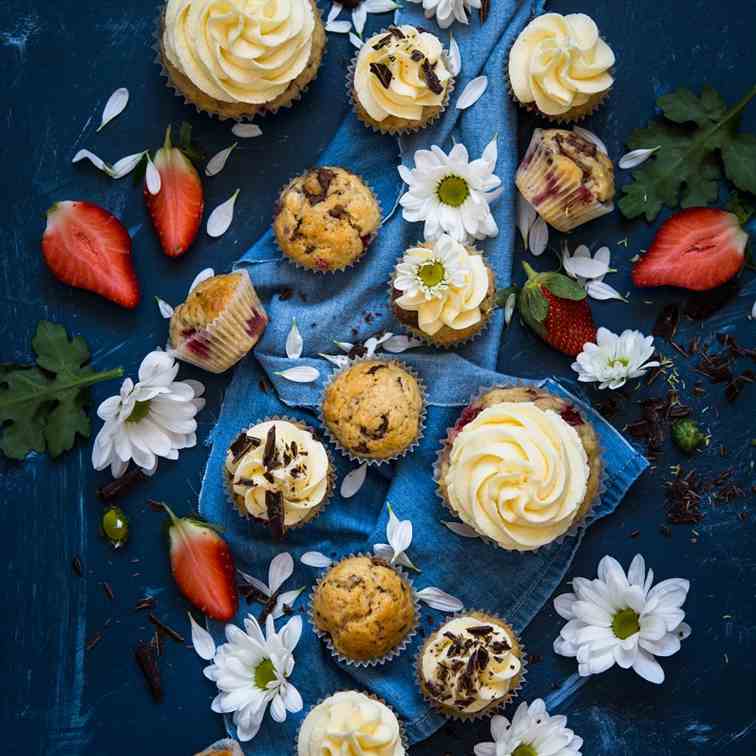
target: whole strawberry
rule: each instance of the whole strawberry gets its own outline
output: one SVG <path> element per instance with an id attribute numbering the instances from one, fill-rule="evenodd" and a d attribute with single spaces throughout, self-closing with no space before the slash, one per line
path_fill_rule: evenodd
<path id="1" fill-rule="evenodd" d="M 536 272 L 528 263 L 522 262 L 528 278 L 518 295 L 517 303 L 522 318 L 536 334 L 553 347 L 563 353 L 573 357 L 578 355 L 586 342 L 596 342 L 596 329 L 584 288 L 568 276 L 555 272 Z"/>

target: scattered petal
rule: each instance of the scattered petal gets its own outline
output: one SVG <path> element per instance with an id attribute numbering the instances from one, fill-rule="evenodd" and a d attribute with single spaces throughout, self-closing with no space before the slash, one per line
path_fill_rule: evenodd
<path id="1" fill-rule="evenodd" d="M 147 157 L 147 164 L 145 177 L 147 189 L 153 196 L 158 194 L 161 190 L 162 184 L 160 174 L 153 162 L 148 152 Z"/>
<path id="2" fill-rule="evenodd" d="M 363 32 L 367 18 L 368 13 L 363 1 L 355 6 L 352 11 L 352 21 L 356 33 L 361 36 Z"/>
<path id="3" fill-rule="evenodd" d="M 442 521 L 442 524 L 457 535 L 467 538 L 479 538 L 478 533 L 471 527 L 465 523 L 452 521 Z"/>
<path id="4" fill-rule="evenodd" d="M 609 268 L 607 263 L 601 260 L 595 259 L 589 256 L 585 257 L 575 255 L 571 256 L 566 252 L 563 256 L 563 262 L 566 272 L 574 277 L 578 277 L 588 279 L 593 279 L 603 277 L 608 272 Z"/>
<path id="5" fill-rule="evenodd" d="M 525 198 L 518 190 L 517 197 L 517 226 L 522 238 L 524 247 L 528 249 L 528 239 L 530 231 L 537 217 L 536 209 Z"/>
<path id="6" fill-rule="evenodd" d="M 285 347 L 287 356 L 290 359 L 297 359 L 301 357 L 303 350 L 303 339 L 297 325 L 295 318 L 292 318 L 292 324 L 287 338 Z"/>
<path id="7" fill-rule="evenodd" d="M 289 552 L 282 552 L 274 557 L 269 565 L 268 582 L 268 586 L 271 595 L 277 592 L 286 581 L 293 574 L 294 566 L 294 562 L 293 558 Z"/>
<path id="8" fill-rule="evenodd" d="M 271 594 L 271 592 L 267 585 L 267 584 L 251 575 L 240 570 L 237 570 L 242 578 L 248 583 L 265 595 L 269 597 Z"/>
<path id="9" fill-rule="evenodd" d="M 304 586 L 300 588 L 285 592 L 279 595 L 274 608 L 271 612 L 271 616 L 275 620 L 283 616 L 287 613 L 284 607 L 288 607 L 290 610 L 293 608 L 294 604 L 304 590 Z"/>
<path id="10" fill-rule="evenodd" d="M 504 316 L 506 325 L 510 324 L 515 309 L 516 303 L 516 295 L 513 291 L 513 293 L 509 294 L 506 300 L 504 310 Z"/>
<path id="11" fill-rule="evenodd" d="M 216 153 L 208 162 L 205 169 L 205 174 L 208 176 L 214 176 L 220 173 L 223 169 L 229 157 L 237 146 L 236 141 L 232 145 Z"/>
<path id="12" fill-rule="evenodd" d="M 348 473 L 344 478 L 341 485 L 340 493 L 343 498 L 350 498 L 358 492 L 366 480 L 367 468 L 367 463 L 362 465 Z"/>
<path id="13" fill-rule="evenodd" d="M 199 272 L 192 282 L 187 293 L 191 293 L 199 284 L 215 275 L 213 268 L 206 268 Z"/>
<path id="14" fill-rule="evenodd" d="M 274 374 L 292 382 L 303 383 L 310 383 L 318 380 L 320 373 L 316 368 L 308 366 L 299 366 L 280 371 L 276 371 Z"/>
<path id="15" fill-rule="evenodd" d="M 529 250 L 533 255 L 540 256 L 545 250 L 548 244 L 549 234 L 549 230 L 547 225 L 543 219 L 539 216 L 533 224 L 530 230 L 528 241 Z"/>
<path id="16" fill-rule="evenodd" d="M 458 599 L 450 595 L 437 587 L 427 587 L 417 592 L 417 597 L 424 603 L 434 609 L 449 613 L 460 612 L 463 608 L 463 603 Z"/>
<path id="17" fill-rule="evenodd" d="M 589 281 L 586 285 L 586 293 L 592 298 L 598 300 L 619 300 L 624 302 L 628 302 L 618 291 L 608 284 L 601 281 Z"/>
<path id="18" fill-rule="evenodd" d="M 348 354 L 354 347 L 353 343 L 348 342 L 338 341 L 333 341 L 334 344 Z"/>
<path id="19" fill-rule="evenodd" d="M 488 77 L 484 75 L 475 78 L 469 82 L 462 92 L 457 101 L 456 106 L 457 110 L 463 110 L 469 108 L 477 102 L 487 89 L 488 83 Z"/>
<path id="20" fill-rule="evenodd" d="M 394 335 L 391 333 L 387 332 L 379 337 L 371 337 L 365 341 L 364 346 L 366 353 L 366 357 L 371 358 L 375 355 L 376 349 Z"/>
<path id="21" fill-rule="evenodd" d="M 626 170 L 634 168 L 642 164 L 648 160 L 650 156 L 662 147 L 660 145 L 649 149 L 638 149 L 627 153 L 621 157 L 618 164 L 621 169 Z"/>
<path id="22" fill-rule="evenodd" d="M 414 571 L 421 574 L 421 570 L 417 567 L 414 564 L 407 555 L 406 552 L 403 552 L 389 560 Z"/>
<path id="23" fill-rule="evenodd" d="M 373 552 L 378 558 L 383 559 L 389 562 L 393 560 L 394 556 L 394 552 L 392 548 L 389 544 L 378 543 L 373 545 Z"/>
<path id="24" fill-rule="evenodd" d="M 174 308 L 164 300 L 156 296 L 155 299 L 160 313 L 163 318 L 167 319 L 171 318 L 174 313 Z"/>
<path id="25" fill-rule="evenodd" d="M 326 23 L 331 23 L 329 22 L 335 21 L 340 14 L 343 8 L 342 4 L 337 2 L 333 2 L 327 16 Z"/>
<path id="26" fill-rule="evenodd" d="M 197 623 L 190 612 L 188 612 L 191 628 L 191 637 L 193 646 L 196 653 L 203 659 L 208 661 L 214 658 L 216 650 L 216 644 L 209 632 Z"/>
<path id="27" fill-rule="evenodd" d="M 459 47 L 451 32 L 450 33 L 448 57 L 451 75 L 457 77 L 461 70 L 462 64 L 461 55 Z"/>
<path id="28" fill-rule="evenodd" d="M 326 24 L 324 29 L 328 32 L 348 34 L 351 31 L 352 25 L 350 21 L 333 21 Z"/>
<path id="29" fill-rule="evenodd" d="M 373 14 L 386 13 L 395 10 L 401 6 L 392 0 L 363 0 L 363 4 L 368 14 Z"/>
<path id="30" fill-rule="evenodd" d="M 363 40 L 354 33 L 350 31 L 349 36 L 350 43 L 357 49 L 361 49 L 364 44 Z"/>
<path id="31" fill-rule="evenodd" d="M 241 189 L 237 189 L 231 197 L 213 210 L 208 219 L 206 229 L 209 236 L 215 238 L 222 236 L 229 228 L 233 219 L 235 203 Z"/>
<path id="32" fill-rule="evenodd" d="M 253 138 L 261 136 L 263 132 L 257 124 L 247 123 L 236 123 L 232 129 L 232 134 L 240 138 Z"/>
<path id="33" fill-rule="evenodd" d="M 124 177 L 133 171 L 139 164 L 147 153 L 145 151 L 125 156 L 114 163 L 112 167 L 111 176 L 114 179 L 119 179 Z"/>
<path id="34" fill-rule="evenodd" d="M 382 344 L 382 347 L 384 351 L 394 354 L 398 354 L 413 348 L 415 348 L 423 345 L 423 341 L 418 338 L 405 335 L 393 335 Z"/>
<path id="35" fill-rule="evenodd" d="M 101 123 L 97 130 L 97 132 L 103 129 L 106 125 L 120 114 L 127 106 L 129 99 L 129 92 L 127 88 L 118 88 L 113 93 L 108 100 L 103 111 Z"/>
<path id="36" fill-rule="evenodd" d="M 343 368 L 349 365 L 349 358 L 344 355 L 332 355 L 324 353 L 318 353 L 319 356 L 327 360 L 339 368 Z"/>
<path id="37" fill-rule="evenodd" d="M 92 163 L 95 167 L 104 172 L 112 174 L 112 169 L 99 157 L 87 149 L 82 149 L 77 152 L 72 160 L 72 163 L 77 163 L 85 159 Z"/>
<path id="38" fill-rule="evenodd" d="M 608 151 L 604 142 L 594 133 L 586 129 L 579 126 L 573 126 L 573 131 L 574 133 L 587 141 L 591 142 L 596 145 L 598 149 L 608 156 Z"/>
<path id="39" fill-rule="evenodd" d="M 328 568 L 332 563 L 332 559 L 320 552 L 316 551 L 308 551 L 300 557 L 300 562 L 308 566 L 318 568 Z"/>
<path id="40" fill-rule="evenodd" d="M 756 301 L 754 301 L 751 312 L 750 317 L 752 320 L 756 319 Z"/>

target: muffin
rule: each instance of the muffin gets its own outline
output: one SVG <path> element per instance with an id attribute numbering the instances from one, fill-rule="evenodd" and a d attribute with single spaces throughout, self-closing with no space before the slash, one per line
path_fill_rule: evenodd
<path id="1" fill-rule="evenodd" d="M 536 129 L 516 175 L 516 184 L 523 196 L 535 209 L 545 222 L 560 231 L 567 232 L 589 221 L 612 212 L 614 208 L 613 200 L 615 193 L 613 164 L 607 155 L 592 142 L 569 130 L 557 129 L 542 130 Z"/>
<path id="2" fill-rule="evenodd" d="M 461 719 L 470 719 L 489 714 L 513 698 L 523 679 L 523 651 L 516 635 L 510 626 L 498 617 L 478 611 L 472 611 L 451 618 L 430 635 L 418 654 L 416 671 L 421 690 L 425 698 L 446 717 Z"/>
<path id="3" fill-rule="evenodd" d="M 273 228 L 279 248 L 298 266 L 322 272 L 342 270 L 351 265 L 364 253 L 376 235 L 381 222 L 381 210 L 375 195 L 359 177 L 340 167 L 328 166 L 312 169 L 289 182 L 280 194 L 274 213 Z"/>
<path id="4" fill-rule="evenodd" d="M 314 589 L 311 606 L 311 619 L 318 634 L 329 639 L 332 651 L 345 660 L 373 664 L 380 663 L 397 654 L 404 648 L 417 623 L 417 614 L 413 593 L 409 582 L 387 562 L 371 556 L 351 556 L 332 566 Z"/>
<path id="5" fill-rule="evenodd" d="M 401 726 L 396 716 L 388 706 L 378 699 L 357 691 L 341 691 L 325 699 L 310 710 L 300 728 L 297 740 L 297 756 L 321 756 L 325 754 L 360 754 L 364 756 L 405 756 L 406 750 L 403 741 Z"/>
<path id="6" fill-rule="evenodd" d="M 442 43 L 435 35 L 410 25 L 390 27 L 366 40 L 353 62 L 350 79 L 352 98 L 356 114 L 361 121 L 379 132 L 392 134 L 418 131 L 436 119 L 444 109 L 453 86 L 454 79 L 444 59 Z"/>
<path id="7" fill-rule="evenodd" d="M 596 24 L 589 16 L 579 13 L 564 16 L 557 13 L 547 13 L 536 18 L 523 29 L 510 50 L 508 64 L 509 87 L 516 102 L 529 110 L 537 112 L 548 119 L 559 122 L 574 122 L 593 112 L 608 95 L 614 82 L 611 72 L 615 59 L 613 51 L 600 37 Z"/>
<path id="8" fill-rule="evenodd" d="M 357 362 L 334 376 L 325 391 L 321 411 L 323 422 L 337 445 L 350 456 L 362 461 L 379 462 L 391 459 L 403 453 L 416 443 L 422 431 L 424 408 L 423 391 L 418 381 L 400 362 L 371 359 Z"/>
<path id="9" fill-rule="evenodd" d="M 235 740 L 227 739 L 223 739 L 213 744 L 195 756 L 244 756 L 240 746 Z"/>
<path id="10" fill-rule="evenodd" d="M 567 533 L 586 516 L 599 492 L 602 468 L 599 440 L 594 430 L 572 404 L 541 389 L 523 386 L 511 388 L 497 387 L 486 392 L 466 408 L 449 434 L 440 453 L 435 472 L 440 494 L 451 511 L 485 538 L 510 551 L 532 551 L 548 544 Z"/>
<path id="11" fill-rule="evenodd" d="M 233 273 L 213 276 L 203 281 L 191 290 L 185 302 L 177 306 L 170 320 L 169 333 L 169 345 L 177 358 L 214 373 L 222 373 L 234 365 L 245 356 L 260 339 L 268 322 L 268 317 L 253 287 L 249 273 L 245 269 Z"/>
<path id="12" fill-rule="evenodd" d="M 456 345 L 471 339 L 485 328 L 495 307 L 495 277 L 478 250 L 463 245 L 448 235 L 443 235 L 436 241 L 419 244 L 407 250 L 396 266 L 392 276 L 391 303 L 393 314 L 409 331 L 435 345 L 445 347 Z"/>
<path id="13" fill-rule="evenodd" d="M 276 111 L 293 103 L 316 76 L 326 44 L 326 36 L 315 0 L 293 0 L 285 5 L 274 6 L 269 3 L 249 3 L 244 0 L 168 0 L 161 21 L 159 37 L 160 58 L 170 85 L 200 110 L 225 118 L 240 119 Z"/>
<path id="14" fill-rule="evenodd" d="M 234 504 L 241 515 L 266 523 L 277 536 L 282 536 L 288 528 L 304 524 L 315 517 L 326 504 L 332 488 L 333 472 L 325 447 L 317 438 L 314 431 L 303 424 L 292 420 L 275 418 L 259 423 L 239 434 L 227 451 L 224 469 L 226 484 Z"/>

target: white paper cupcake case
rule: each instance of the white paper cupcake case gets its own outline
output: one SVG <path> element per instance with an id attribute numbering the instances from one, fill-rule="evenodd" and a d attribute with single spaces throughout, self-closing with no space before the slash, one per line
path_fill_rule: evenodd
<path id="1" fill-rule="evenodd" d="M 416 133 L 428 127 L 437 121 L 447 109 L 450 101 L 451 95 L 455 88 L 456 77 L 452 77 L 448 83 L 444 100 L 437 113 L 426 121 L 415 127 L 407 127 L 385 130 L 380 128 L 370 121 L 364 119 L 360 114 L 361 107 L 357 101 L 354 86 L 354 75 L 359 51 L 357 51 L 347 67 L 346 83 L 348 96 L 355 114 L 359 121 L 375 133 L 396 136 L 403 136 Z M 371 37 L 390 33 L 388 27 L 375 33 Z M 444 49 L 444 61 L 446 65 L 446 53 Z"/>
<path id="2" fill-rule="evenodd" d="M 459 512 L 454 509 L 444 494 L 440 481 L 440 473 L 443 460 L 451 446 L 453 442 L 452 435 L 457 422 L 448 428 L 442 441 L 432 468 L 433 478 L 438 496 L 447 510 L 453 517 L 474 530 L 482 541 L 509 553 L 533 554 L 554 544 L 562 544 L 566 538 L 576 537 L 580 531 L 587 528 L 587 521 L 592 512 L 600 506 L 602 496 L 606 489 L 606 469 L 603 451 L 598 434 L 596 434 L 599 445 L 600 468 L 598 490 L 596 495 L 583 514 L 571 524 L 567 531 L 553 540 L 534 549 L 525 550 L 509 549 L 505 547 L 497 541 L 482 533 L 473 525 L 462 518 Z M 514 382 L 509 384 L 497 384 L 480 388 L 460 411 L 460 415 L 466 409 L 481 400 L 485 394 L 495 389 L 532 388 L 549 393 L 545 389 L 520 382 Z M 585 422 L 585 417 L 578 407 L 570 403 L 581 415 Z M 565 401 L 559 394 L 553 394 L 556 398 Z"/>
<path id="3" fill-rule="evenodd" d="M 417 633 L 421 617 L 421 609 L 419 600 L 412 581 L 401 567 L 391 564 L 387 561 L 365 552 L 359 552 L 347 555 L 336 561 L 322 571 L 314 583 L 308 599 L 307 615 L 314 634 L 323 641 L 333 657 L 345 665 L 362 668 L 378 667 L 399 656 L 410 644 Z M 380 562 L 396 572 L 409 587 L 411 593 L 414 611 L 414 618 L 413 625 L 399 644 L 383 656 L 364 660 L 357 660 L 351 659 L 341 654 L 334 645 L 329 634 L 319 629 L 315 621 L 314 610 L 314 598 L 320 584 L 334 567 L 349 559 L 363 557 Z"/>
<path id="4" fill-rule="evenodd" d="M 383 222 L 383 209 L 378 195 L 366 180 L 359 174 L 346 167 L 332 165 L 334 166 L 315 166 L 288 180 L 281 188 L 277 196 L 276 205 L 284 193 L 296 179 L 302 177 L 311 170 L 319 168 L 340 168 L 361 181 L 376 202 L 381 221 L 360 254 L 348 263 L 340 267 L 331 269 L 323 269 L 308 267 L 291 257 L 283 250 L 273 227 L 277 216 L 275 209 L 272 219 L 271 227 L 273 231 L 273 239 L 277 248 L 281 253 L 284 260 L 298 269 L 318 275 L 325 275 L 339 273 L 352 268 L 364 258 L 377 238 Z"/>
<path id="5" fill-rule="evenodd" d="M 196 354 L 186 347 L 184 343 L 170 346 L 171 353 L 181 360 L 216 374 L 223 373 L 242 359 L 256 344 L 263 332 L 256 339 L 252 339 L 247 332 L 246 323 L 252 312 L 260 314 L 266 318 L 266 326 L 270 319 L 255 290 L 249 273 L 245 268 L 234 272 L 242 273 L 244 277 L 222 313 L 198 332 L 202 337 L 203 343 L 207 345 L 209 352 L 207 357 Z"/>
<path id="6" fill-rule="evenodd" d="M 326 696 L 321 697 L 315 704 L 311 705 L 306 714 L 299 723 L 293 746 L 292 756 L 299 756 L 298 746 L 301 730 L 304 722 L 312 711 L 318 706 L 323 703 L 334 695 L 341 692 L 353 692 L 360 693 L 373 700 L 382 704 L 392 712 L 396 718 L 399 728 L 400 739 L 405 752 L 409 754 L 409 743 L 407 737 L 404 723 L 391 706 L 382 698 L 369 691 L 350 689 L 339 689 Z"/>
<path id="7" fill-rule="evenodd" d="M 272 421 L 288 422 L 302 429 L 310 432 L 316 440 L 323 445 L 328 459 L 328 486 L 323 500 L 304 518 L 295 524 L 286 526 L 282 540 L 285 540 L 286 532 L 302 527 L 312 522 L 324 511 L 331 500 L 335 489 L 336 472 L 332 456 L 330 451 L 316 430 L 302 421 L 292 417 L 275 415 L 266 417 L 243 426 L 234 436 L 234 440 L 247 430 L 255 425 Z M 224 495 L 226 500 L 241 518 L 256 523 L 269 530 L 269 523 L 266 519 L 257 517 L 248 512 L 241 510 L 234 497 L 230 479 L 225 466 L 225 457 L 224 455 L 222 472 Z"/>
<path id="8" fill-rule="evenodd" d="M 519 635 L 514 630 L 506 619 L 493 612 L 475 608 L 464 609 L 446 618 L 441 623 L 431 630 L 425 642 L 421 644 L 415 657 L 414 666 L 416 681 L 423 699 L 432 706 L 434 710 L 445 718 L 460 721 L 475 721 L 490 717 L 500 712 L 513 700 L 518 696 L 527 676 L 527 654 L 523 643 Z M 503 698 L 480 711 L 472 713 L 454 712 L 451 707 L 446 707 L 425 692 L 421 675 L 421 662 L 423 653 L 427 645 L 436 633 L 446 624 L 454 619 L 462 617 L 468 617 L 473 614 L 481 614 L 494 619 L 504 624 L 515 640 L 518 648 L 521 667 L 514 684 Z"/>
<path id="9" fill-rule="evenodd" d="M 417 372 L 405 362 L 395 358 L 387 359 L 383 357 L 373 356 L 375 357 L 361 357 L 351 360 L 349 364 L 343 368 L 334 370 L 326 382 L 320 398 L 318 409 L 318 418 L 328 439 L 339 452 L 355 463 L 379 466 L 380 465 L 396 461 L 404 457 L 418 447 L 425 433 L 427 410 L 427 390 L 424 382 Z M 418 434 L 411 444 L 400 452 L 388 458 L 380 459 L 357 455 L 344 447 L 332 432 L 324 418 L 323 407 L 326 393 L 331 383 L 339 376 L 350 369 L 356 364 L 369 361 L 395 364 L 411 375 L 417 382 L 422 398 L 422 405 L 420 413 Z"/>
<path id="10" fill-rule="evenodd" d="M 310 81 L 303 87 L 299 88 L 294 97 L 283 105 L 272 107 L 266 106 L 253 114 L 244 114 L 236 116 L 223 114 L 202 108 L 194 101 L 187 97 L 184 93 L 174 82 L 164 63 L 161 48 L 161 39 L 165 9 L 164 2 L 158 11 L 154 27 L 152 48 L 155 53 L 154 62 L 160 66 L 160 76 L 166 79 L 166 86 L 188 106 L 194 108 L 196 112 L 222 121 L 232 121 L 236 123 L 251 122 L 256 118 L 276 114 L 279 110 L 292 107 L 299 101 L 316 79 L 327 49 L 327 37 L 322 20 L 322 10 L 313 3 L 313 9 L 320 19 L 324 32 L 324 42 L 317 67 Z"/>

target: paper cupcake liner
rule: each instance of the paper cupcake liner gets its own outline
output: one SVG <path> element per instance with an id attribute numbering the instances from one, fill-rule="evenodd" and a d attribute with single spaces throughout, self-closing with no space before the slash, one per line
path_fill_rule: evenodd
<path id="1" fill-rule="evenodd" d="M 328 460 L 328 485 L 324 496 L 320 503 L 311 509 L 303 519 L 291 525 L 285 525 L 283 539 L 287 531 L 299 528 L 315 520 L 325 509 L 332 497 L 335 487 L 336 473 L 332 456 L 326 444 L 320 439 L 317 431 L 305 423 L 293 417 L 274 415 L 253 422 L 242 427 L 234 437 L 235 440 L 239 435 L 255 425 L 272 421 L 281 421 L 288 422 L 311 433 L 324 447 Z M 236 500 L 232 488 L 232 482 L 225 467 L 225 456 L 224 456 L 222 473 L 224 494 L 226 500 L 234 509 L 241 518 L 260 524 L 269 530 L 269 520 L 256 516 L 250 513 Z"/>
<path id="2" fill-rule="evenodd" d="M 285 252 L 279 242 L 277 234 L 273 228 L 273 240 L 276 246 L 286 261 L 301 270 L 320 275 L 339 273 L 354 267 L 368 252 L 379 233 L 383 219 L 383 207 L 377 194 L 367 181 L 361 175 L 341 166 L 315 166 L 315 168 L 338 167 L 360 180 L 376 202 L 381 220 L 375 231 L 370 235 L 370 239 L 361 252 L 347 264 L 337 268 L 323 269 L 305 266 Z M 286 182 L 280 190 L 277 196 L 279 200 L 285 191 L 290 187 L 291 183 L 309 171 L 304 171 Z M 271 225 L 272 229 L 277 217 L 277 210 L 274 209 Z M 278 203 L 277 199 L 276 208 Z"/>
<path id="3" fill-rule="evenodd" d="M 436 493 L 449 513 L 456 519 L 475 530 L 481 540 L 509 553 L 533 554 L 554 544 L 562 544 L 566 538 L 574 537 L 587 527 L 587 520 L 591 512 L 600 505 L 602 495 L 606 489 L 606 470 L 603 459 L 603 449 L 594 428 L 598 446 L 599 465 L 598 474 L 599 478 L 595 497 L 585 499 L 567 530 L 553 540 L 535 548 L 524 550 L 507 548 L 494 539 L 482 533 L 471 523 L 465 520 L 449 501 L 441 481 L 441 469 L 452 447 L 453 442 L 459 432 L 454 423 L 447 431 L 439 449 L 432 469 L 433 479 L 436 485 Z M 519 382 L 508 384 L 498 384 L 479 388 L 460 413 L 480 402 L 485 395 L 495 389 L 532 388 L 562 401 L 567 401 L 557 395 L 550 394 L 546 390 Z M 587 424 L 582 412 L 575 405 L 569 404 L 578 412 Z M 589 474 L 593 474 L 592 467 Z"/>
<path id="4" fill-rule="evenodd" d="M 241 747 L 237 741 L 229 738 L 225 738 L 214 743 L 209 746 L 201 752 L 194 756 L 210 756 L 210 754 L 224 752 L 222 753 L 230 752 L 234 756 L 244 756 Z"/>
<path id="5" fill-rule="evenodd" d="M 356 464 L 379 465 L 396 461 L 404 457 L 418 447 L 424 435 L 426 425 L 427 409 L 427 390 L 424 382 L 418 373 L 404 361 L 395 358 L 389 359 L 374 356 L 353 359 L 346 367 L 334 370 L 326 382 L 320 400 L 318 411 L 318 418 L 329 440 L 338 451 Z M 366 456 L 361 456 L 344 447 L 329 427 L 324 416 L 323 407 L 326 392 L 333 381 L 356 364 L 364 361 L 372 361 L 398 365 L 416 380 L 422 397 L 422 406 L 420 411 L 419 426 L 416 438 L 404 449 L 390 457 L 380 459 Z"/>
<path id="6" fill-rule="evenodd" d="M 419 122 L 416 126 L 391 127 L 383 128 L 367 116 L 356 95 L 354 87 L 354 77 L 359 50 L 348 64 L 346 79 L 347 92 L 354 112 L 358 119 L 375 133 L 402 136 L 418 132 L 436 122 L 446 110 L 449 104 L 451 95 L 455 88 L 456 82 L 456 77 L 452 77 L 448 82 L 444 99 L 437 111 L 428 118 Z M 370 36 L 377 36 L 389 33 L 389 29 L 385 28 Z"/>
<path id="7" fill-rule="evenodd" d="M 494 271 L 486 263 L 486 267 L 493 279 L 494 290 L 490 309 L 486 315 L 484 321 L 476 331 L 466 337 L 453 342 L 439 343 L 433 337 L 423 332 L 420 328 L 404 322 L 398 316 L 396 310 L 401 309 L 395 304 L 393 295 L 396 272 L 396 268 L 394 268 L 388 282 L 388 303 L 394 317 L 402 329 L 407 333 L 420 339 L 426 344 L 442 350 L 450 350 L 462 347 L 476 340 L 487 330 L 496 307 L 496 281 Z"/>
<path id="8" fill-rule="evenodd" d="M 544 199 L 537 205 L 532 201 L 552 185 L 555 168 L 550 159 L 541 149 L 543 129 L 535 129 L 530 143 L 516 174 L 516 184 L 523 196 L 549 225 L 563 232 L 568 232 L 587 222 L 612 212 L 614 208 L 613 202 L 603 203 L 596 199 L 587 205 L 583 197 L 584 191 L 582 181 L 576 177 L 564 181 L 552 189 L 559 192 Z"/>
<path id="9" fill-rule="evenodd" d="M 416 681 L 424 700 L 431 705 L 433 709 L 448 719 L 460 721 L 474 721 L 489 717 L 504 709 L 518 694 L 524 683 L 527 673 L 527 655 L 523 644 L 519 636 L 505 619 L 491 612 L 477 609 L 464 609 L 447 618 L 432 631 L 417 652 L 414 665 Z M 521 669 L 513 679 L 512 684 L 506 695 L 500 699 L 491 703 L 480 711 L 470 713 L 460 712 L 438 701 L 427 693 L 421 672 L 422 658 L 425 650 L 439 630 L 454 618 L 474 616 L 482 621 L 488 621 L 503 627 L 509 632 L 515 643 L 521 665 Z"/>
<path id="10" fill-rule="evenodd" d="M 358 552 L 349 554 L 334 562 L 320 574 L 313 585 L 308 601 L 307 614 L 311 626 L 315 635 L 323 641 L 333 657 L 345 665 L 361 668 L 378 667 L 399 656 L 410 644 L 412 640 L 416 635 L 420 622 L 420 602 L 412 581 L 404 570 L 397 565 L 392 565 L 387 561 L 365 552 Z M 399 644 L 382 656 L 363 660 L 352 659 L 343 655 L 336 648 L 329 633 L 319 629 L 315 621 L 314 608 L 314 598 L 321 583 L 332 569 L 346 560 L 358 557 L 364 557 L 381 563 L 395 571 L 409 588 L 412 598 L 414 613 L 413 624 Z"/>
<path id="11" fill-rule="evenodd" d="M 247 112 L 235 113 L 226 113 L 214 110 L 195 101 L 174 79 L 177 75 L 186 78 L 186 86 L 196 90 L 202 96 L 212 101 L 212 98 L 205 94 L 180 72 L 173 73 L 166 63 L 162 45 L 162 37 L 165 8 L 161 7 L 157 15 L 154 32 L 152 48 L 155 52 L 154 61 L 161 67 L 160 76 L 166 79 L 166 84 L 174 94 L 182 99 L 185 105 L 193 107 L 196 111 L 222 121 L 231 120 L 237 122 L 252 121 L 255 117 L 278 113 L 279 109 L 292 107 L 304 94 L 318 75 L 327 44 L 327 38 L 320 11 L 315 2 L 311 0 L 316 26 L 313 32 L 313 39 L 319 42 L 319 50 L 310 56 L 312 61 L 318 55 L 317 62 L 311 75 L 301 86 L 298 82 L 290 94 L 291 86 L 270 103 L 256 105 L 250 104 L 251 110 Z M 276 102 L 288 94 L 288 98 Z M 235 103 L 221 103 L 229 106 Z M 308 60 L 308 67 L 312 64 Z M 292 83 L 297 82 L 298 77 Z"/>
<path id="12" fill-rule="evenodd" d="M 171 344 L 171 352 L 179 359 L 213 373 L 223 373 L 242 359 L 258 342 L 269 320 L 266 312 L 254 288 L 249 272 L 244 269 L 234 271 L 244 275 L 234 294 L 222 313 L 201 330 L 197 331 L 191 338 L 200 341 L 206 354 L 198 354 L 189 348 L 186 341 L 179 344 Z M 251 337 L 246 329 L 248 321 L 261 315 L 265 321 L 265 326 L 255 338 Z"/>
<path id="13" fill-rule="evenodd" d="M 298 745 L 302 726 L 309 715 L 315 708 L 329 699 L 336 694 L 341 692 L 345 692 L 349 693 L 353 692 L 360 693 L 369 698 L 384 705 L 396 718 L 399 728 L 400 739 L 405 753 L 409 753 L 409 743 L 406 732 L 405 726 L 403 721 L 390 705 L 382 698 L 370 691 L 347 689 L 342 689 L 331 692 L 333 693 L 322 697 L 308 709 L 306 714 L 300 721 L 295 738 L 293 747 L 292 756 L 299 756 Z"/>

